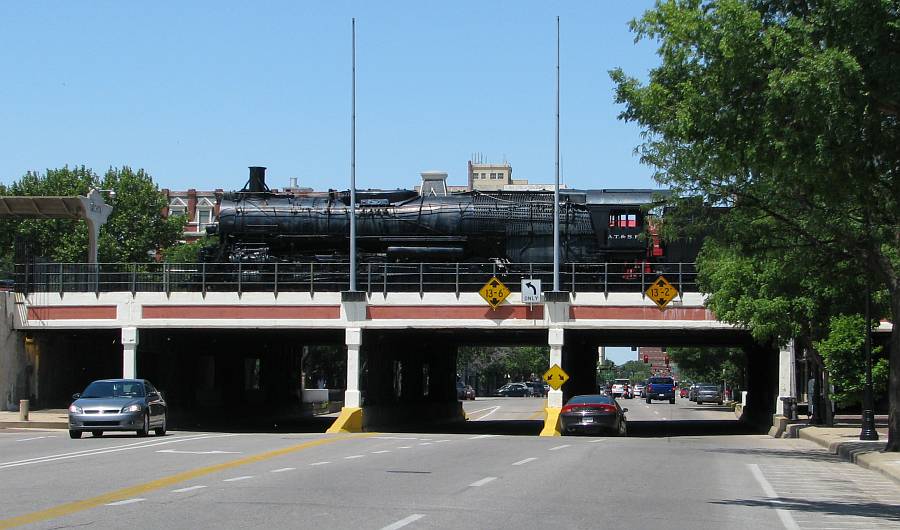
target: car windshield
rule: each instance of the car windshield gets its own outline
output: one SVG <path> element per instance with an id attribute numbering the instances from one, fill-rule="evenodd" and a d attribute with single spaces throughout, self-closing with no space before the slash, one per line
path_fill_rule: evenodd
<path id="1" fill-rule="evenodd" d="M 90 384 L 80 396 L 82 398 L 106 398 L 129 397 L 144 397 L 143 382 L 103 381 L 97 381 Z"/>
<path id="2" fill-rule="evenodd" d="M 630 384 L 630 380 L 628 379 L 616 379 L 614 383 L 615 384 L 619 385 Z"/>
<path id="3" fill-rule="evenodd" d="M 580 395 L 572 397 L 567 404 L 595 403 L 612 403 L 614 402 L 612 398 L 604 395 Z"/>
<path id="4" fill-rule="evenodd" d="M 700 390 L 705 391 L 717 391 L 718 387 L 717 386 L 709 385 L 705 385 L 700 387 Z"/>
<path id="5" fill-rule="evenodd" d="M 649 381 L 650 384 L 674 384 L 674 380 L 671 378 L 663 377 L 660 377 L 656 378 L 651 378 Z"/>

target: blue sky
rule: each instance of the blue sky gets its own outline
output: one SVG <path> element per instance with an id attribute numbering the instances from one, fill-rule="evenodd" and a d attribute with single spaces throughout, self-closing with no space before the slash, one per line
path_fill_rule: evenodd
<path id="1" fill-rule="evenodd" d="M 448 170 L 451 184 L 464 184 L 466 162 L 476 151 L 489 161 L 510 161 L 515 178 L 552 183 L 554 170 L 555 16 L 561 16 L 561 145 L 564 184 L 580 188 L 655 187 L 650 168 L 641 165 L 632 151 L 641 141 L 638 127 L 618 121 L 608 70 L 617 66 L 641 78 L 658 62 L 652 42 L 635 43 L 627 23 L 653 4 L 645 0 L 624 2 L 348 2 L 4 2 L 0 8 L 0 166 L 0 182 L 9 184 L 27 171 L 82 163 L 100 172 L 113 165 L 146 168 L 162 188 L 239 189 L 247 179 L 247 165 L 267 165 L 270 186 L 283 187 L 291 176 L 313 189 L 348 188 L 350 171 L 351 17 L 357 17 L 357 187 L 362 188 L 411 188 L 422 170 Z"/>

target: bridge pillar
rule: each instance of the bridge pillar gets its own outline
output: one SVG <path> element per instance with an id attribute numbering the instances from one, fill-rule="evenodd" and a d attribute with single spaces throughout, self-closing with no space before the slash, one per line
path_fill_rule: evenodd
<path id="1" fill-rule="evenodd" d="M 560 412 L 563 405 L 563 394 L 562 390 L 555 390 L 551 388 L 548 394 L 547 406 L 545 410 L 545 424 L 539 436 L 560 436 L 559 421 Z M 564 341 L 564 328 L 550 328 L 548 332 L 548 344 L 550 347 L 550 355 L 549 366 L 557 365 L 562 367 L 562 352 Z"/>
<path id="2" fill-rule="evenodd" d="M 794 341 L 792 340 L 779 349 L 779 382 L 778 399 L 775 405 L 775 414 L 779 416 L 785 416 L 784 403 L 780 398 L 787 397 L 796 399 L 797 395 L 795 367 L 795 354 Z"/>
<path id="3" fill-rule="evenodd" d="M 137 364 L 136 354 L 139 341 L 139 337 L 138 328 L 134 327 L 125 327 L 121 329 L 121 341 L 123 349 L 123 378 L 136 378 L 137 374 L 136 370 Z"/>
<path id="4" fill-rule="evenodd" d="M 362 328 L 345 328 L 345 342 L 347 350 L 346 387 L 343 406 L 339 416 L 331 426 L 327 429 L 326 433 L 355 432 L 361 432 L 363 428 L 363 410 L 361 406 L 361 396 L 359 384 L 359 355 L 362 342 Z"/>

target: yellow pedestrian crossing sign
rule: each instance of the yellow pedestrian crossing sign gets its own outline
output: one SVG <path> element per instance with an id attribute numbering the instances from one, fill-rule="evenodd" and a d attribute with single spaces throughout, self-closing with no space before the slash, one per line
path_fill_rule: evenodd
<path id="1" fill-rule="evenodd" d="M 659 276 L 648 288 L 645 292 L 646 296 L 647 296 L 656 303 L 660 310 L 665 309 L 666 305 L 678 295 L 677 289 L 668 282 L 663 276 Z"/>
<path id="2" fill-rule="evenodd" d="M 481 289 L 479 293 L 483 299 L 489 303 L 494 310 L 509 296 L 510 291 L 500 280 L 493 276 Z"/>
<path id="3" fill-rule="evenodd" d="M 543 380 L 549 384 L 554 390 L 558 390 L 569 378 L 568 374 L 556 364 L 555 364 L 543 374 Z"/>

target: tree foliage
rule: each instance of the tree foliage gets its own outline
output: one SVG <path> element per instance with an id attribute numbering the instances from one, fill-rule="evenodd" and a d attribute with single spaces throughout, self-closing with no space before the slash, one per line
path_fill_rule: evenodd
<path id="1" fill-rule="evenodd" d="M 746 353 L 740 348 L 706 348 L 692 347 L 690 348 L 669 348 L 667 351 L 671 359 L 678 367 L 680 381 L 716 384 L 724 381 L 730 388 L 745 388 Z"/>
<path id="2" fill-rule="evenodd" d="M 639 151 L 644 162 L 657 167 L 656 179 L 676 193 L 667 234 L 683 234 L 697 228 L 709 237 L 699 264 L 702 284 L 711 294 L 710 305 L 720 318 L 749 327 L 757 338 L 767 337 L 782 342 L 800 333 L 818 342 L 829 336 L 831 316 L 860 313 L 866 289 L 888 293 L 874 315 L 900 320 L 900 66 L 900 15 L 895 2 L 884 0 L 834 0 L 827 2 L 768 0 L 663 0 L 631 25 L 638 38 L 656 40 L 661 63 L 644 83 L 618 69 L 611 72 L 618 102 L 626 104 L 620 118 L 642 125 L 646 140 Z M 888 449 L 900 451 L 900 326 L 895 326 L 891 342 L 891 414 Z"/>
<path id="3" fill-rule="evenodd" d="M 0 194 L 20 196 L 85 196 L 94 188 L 113 191 L 114 195 L 106 192 L 105 201 L 114 208 L 106 223 L 101 227 L 98 245 L 98 259 L 102 262 L 147 262 L 149 252 L 168 247 L 180 237 L 184 224 L 184 217 L 165 217 L 161 214 L 167 202 L 149 174 L 142 169 L 135 171 L 128 167 L 111 168 L 101 177 L 85 166 L 67 167 L 56 169 L 49 169 L 44 173 L 28 172 L 19 180 L 0 190 Z M 88 236 L 87 226 L 83 221 L 62 219 L 12 219 L 0 224 L 0 252 L 8 262 L 13 259 L 16 237 L 26 240 L 33 253 L 53 261 L 66 262 L 87 262 Z"/>
<path id="4" fill-rule="evenodd" d="M 866 376 L 865 375 L 864 337 L 865 319 L 858 315 L 841 315 L 831 318 L 830 332 L 826 338 L 816 343 L 816 347 L 822 356 L 835 386 L 834 399 L 844 405 L 861 403 Z M 888 376 L 888 360 L 880 357 L 881 347 L 872 347 L 873 363 L 873 384 L 876 392 L 884 392 L 887 386 Z"/>

